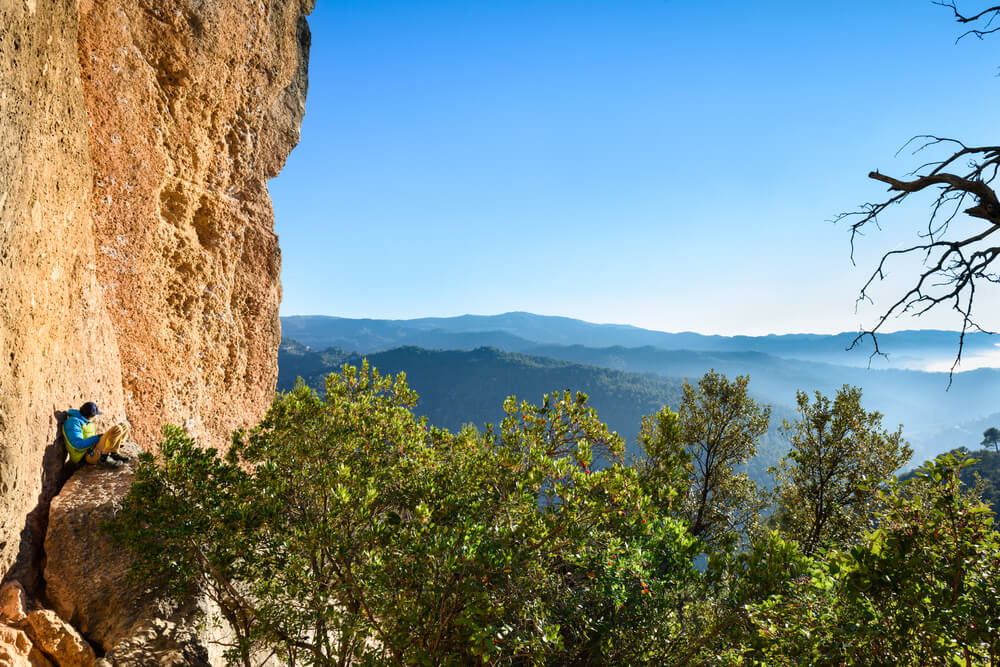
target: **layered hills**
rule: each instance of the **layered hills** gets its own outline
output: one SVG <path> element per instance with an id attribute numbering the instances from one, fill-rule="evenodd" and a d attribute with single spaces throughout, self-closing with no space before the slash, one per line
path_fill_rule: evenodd
<path id="1" fill-rule="evenodd" d="M 373 358 L 402 345 L 441 350 L 472 350 L 484 346 L 553 362 L 568 362 L 594 368 L 619 371 L 678 384 L 682 378 L 695 379 L 711 368 L 731 376 L 749 374 L 751 393 L 776 407 L 776 415 L 792 415 L 796 390 L 832 394 L 846 383 L 863 388 L 865 407 L 883 412 L 888 429 L 903 424 L 904 435 L 914 447 L 916 462 L 965 443 L 963 433 L 975 433 L 978 423 L 991 420 L 996 411 L 996 395 L 1000 387 L 1000 370 L 987 368 L 957 373 L 919 371 L 908 367 L 953 360 L 957 350 L 957 333 L 944 331 L 905 331 L 880 336 L 880 346 L 890 354 L 889 360 L 876 359 L 869 368 L 870 349 L 846 350 L 854 334 L 714 337 L 691 333 L 672 334 L 619 325 L 600 325 L 567 318 L 541 316 L 527 313 L 510 313 L 502 315 L 406 320 L 353 319 L 315 316 L 282 318 L 283 335 L 318 351 L 331 346 Z M 988 355 L 996 350 L 997 338 L 978 333 L 967 338 L 964 357 Z M 287 353 L 279 361 L 279 387 L 295 376 Z M 442 369 L 448 362 L 441 356 L 437 378 L 453 373 Z M 422 363 L 424 378 L 436 373 L 425 359 Z M 393 370 L 410 370 L 403 364 L 396 364 Z M 416 363 L 414 351 L 407 354 Z"/>
<path id="2" fill-rule="evenodd" d="M 904 331 L 880 335 L 881 348 L 890 354 L 887 358 L 871 357 L 872 348 L 863 341 L 850 350 L 856 333 L 749 336 L 704 335 L 691 332 L 671 333 L 618 324 L 597 324 L 566 317 L 546 316 L 523 312 L 512 312 L 493 316 L 467 315 L 445 318 L 422 318 L 402 320 L 357 319 L 322 316 L 291 316 L 282 318 L 282 335 L 315 348 L 336 347 L 364 352 L 379 351 L 405 345 L 442 349 L 470 349 L 481 346 L 492 346 L 511 351 L 528 351 L 540 345 L 579 345 L 587 347 L 653 347 L 662 349 L 719 352 L 757 352 L 785 358 L 867 368 L 923 368 L 929 360 L 950 364 L 954 359 L 959 339 L 957 332 L 934 330 Z M 975 332 L 965 336 L 965 358 L 997 351 L 1000 341 L 987 333 Z"/>
<path id="3" fill-rule="evenodd" d="M 318 351 L 286 338 L 279 349 L 279 390 L 288 391 L 300 377 L 314 389 L 323 393 L 326 374 L 338 372 L 344 364 L 359 366 L 364 358 L 383 374 L 405 372 L 409 384 L 421 396 L 415 411 L 436 426 L 457 430 L 469 423 L 481 429 L 488 423 L 498 423 L 504 416 L 501 404 L 510 395 L 539 405 L 544 394 L 568 390 L 585 392 L 601 420 L 626 440 L 626 456 L 638 455 L 637 440 L 642 417 L 655 413 L 664 406 L 678 407 L 682 395 L 680 378 L 663 377 L 653 373 L 635 373 L 549 358 L 502 351 L 496 348 L 484 347 L 471 350 L 430 350 L 414 347 L 404 347 L 363 355 L 335 348 Z M 757 457 L 748 464 L 748 474 L 761 484 L 768 485 L 767 467 L 775 464 L 787 447 L 777 428 L 783 418 L 791 418 L 791 410 L 778 406 L 772 416 L 772 428 L 761 440 Z"/>

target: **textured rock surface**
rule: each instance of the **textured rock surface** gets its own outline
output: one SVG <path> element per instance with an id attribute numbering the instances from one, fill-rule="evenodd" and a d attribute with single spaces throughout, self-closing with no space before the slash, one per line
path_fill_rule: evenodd
<path id="1" fill-rule="evenodd" d="M 297 0 L 240 0 L 145 2 L 81 0 L 79 50 L 85 104 L 91 121 L 90 146 L 94 167 L 93 224 L 98 241 L 97 272 L 118 337 L 127 411 L 142 446 L 154 443 L 162 423 L 178 423 L 212 444 L 224 445 L 232 428 L 258 418 L 274 390 L 280 329 L 278 319 L 280 257 L 265 180 L 276 175 L 296 142 L 304 106 L 306 26 L 303 14 L 312 8 Z"/>
<path id="2" fill-rule="evenodd" d="M 6 625 L 0 625 L 0 667 L 51 667 L 52 663 L 31 641 L 24 630 Z"/>
<path id="3" fill-rule="evenodd" d="M 115 547 L 99 531 L 99 526 L 114 516 L 132 480 L 132 469 L 130 464 L 117 468 L 89 465 L 75 473 L 51 504 L 48 534 L 44 545 L 47 556 L 45 569 L 46 595 L 56 612 L 79 629 L 88 640 L 107 653 L 105 658 L 114 665 L 143 664 L 142 657 L 158 656 L 152 664 L 190 665 L 222 664 L 221 647 L 199 627 L 206 608 L 194 600 L 184 605 L 167 602 L 153 591 L 124 583 L 131 561 L 128 552 Z M 131 456 L 139 451 L 130 443 L 122 451 Z"/>
<path id="4" fill-rule="evenodd" d="M 17 582 L 10 582 L 0 587 L 0 622 L 17 623 L 23 620 L 27 614 L 27 600 L 22 586 Z"/>
<path id="5" fill-rule="evenodd" d="M 254 422 L 266 407 L 276 378 L 280 258 L 265 181 L 277 173 L 296 141 L 304 104 L 308 31 L 304 17 L 315 0 L 4 0 L 0 2 L 0 280 L 0 573 L 23 580 L 30 593 L 39 586 L 36 574 L 49 500 L 65 479 L 57 412 L 96 399 L 111 422 L 128 417 L 140 446 L 152 449 L 163 422 L 182 423 L 208 444 L 224 445 L 232 428 Z"/>
<path id="6" fill-rule="evenodd" d="M 127 667 L 153 664 L 174 667 L 181 667 L 226 664 L 222 658 L 220 649 L 213 647 L 214 651 L 208 652 L 193 626 L 189 624 L 179 624 L 160 618 L 153 618 L 141 622 L 134 627 L 128 637 L 120 641 L 104 657 L 113 667 Z"/>
<path id="7" fill-rule="evenodd" d="M 44 536 L 45 502 L 61 484 L 61 446 L 56 442 L 57 412 L 91 399 L 102 402 L 109 417 L 124 417 L 119 359 L 111 324 L 106 315 L 97 274 L 95 244 L 91 237 L 90 200 L 92 169 L 88 146 L 86 115 L 77 60 L 75 0 L 58 0 L 50 2 L 0 2 L 0 289 L 0 576 L 8 570 L 23 543 L 22 563 L 37 560 L 35 548 Z"/>
<path id="8" fill-rule="evenodd" d="M 27 618 L 27 632 L 35 645 L 61 667 L 92 667 L 96 661 L 94 651 L 72 626 L 62 619 L 53 610 L 41 609 L 30 613 Z"/>

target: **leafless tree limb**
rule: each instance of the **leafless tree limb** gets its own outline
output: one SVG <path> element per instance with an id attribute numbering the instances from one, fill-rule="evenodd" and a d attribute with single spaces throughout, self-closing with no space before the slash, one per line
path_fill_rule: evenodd
<path id="1" fill-rule="evenodd" d="M 922 192 L 935 193 L 926 230 L 918 235 L 919 241 L 907 247 L 886 252 L 860 291 L 858 301 L 871 301 L 869 293 L 873 286 L 886 278 L 888 264 L 901 257 L 915 254 L 922 255 L 923 267 L 912 287 L 886 309 L 873 327 L 861 331 L 852 342 L 851 349 L 868 337 L 875 347 L 871 357 L 884 354 L 878 345 L 877 334 L 891 318 L 908 313 L 919 316 L 938 306 L 949 307 L 957 312 L 962 323 L 956 356 L 949 382 L 960 361 L 966 333 L 973 331 L 985 331 L 973 317 L 976 288 L 984 283 L 1000 284 L 1000 277 L 992 268 L 1000 252 L 995 242 L 1000 239 L 1000 201 L 993 186 L 1000 163 L 1000 146 L 966 146 L 957 140 L 923 135 L 908 142 L 923 141 L 915 152 L 952 143 L 957 148 L 942 159 L 926 163 L 904 180 L 873 171 L 868 177 L 888 185 L 889 196 L 879 202 L 863 204 L 858 211 L 841 214 L 836 220 L 851 223 L 851 256 L 853 262 L 855 240 L 869 227 L 878 227 L 880 215 L 890 207 Z M 971 217 L 983 220 L 983 225 L 969 234 L 949 236 L 949 225 L 960 211 Z M 961 211 L 962 204 L 970 199 L 976 204 Z"/>
<path id="2" fill-rule="evenodd" d="M 950 148 L 943 158 L 921 164 L 905 178 L 896 178 L 873 170 L 868 177 L 886 184 L 890 194 L 882 200 L 863 204 L 856 211 L 839 214 L 834 221 L 851 223 L 851 259 L 853 264 L 856 239 L 871 227 L 879 229 L 879 217 L 891 207 L 922 193 L 934 195 L 925 231 L 917 234 L 919 240 L 910 246 L 886 252 L 859 292 L 857 302 L 873 302 L 869 294 L 872 287 L 886 278 L 889 264 L 897 259 L 913 255 L 922 255 L 923 268 L 910 288 L 886 309 L 870 329 L 861 329 L 848 348 L 853 348 L 869 337 L 874 347 L 870 357 L 886 356 L 879 346 L 877 336 L 889 319 L 908 313 L 918 316 L 940 306 L 949 307 L 957 313 L 962 323 L 956 356 L 949 375 L 949 387 L 961 359 L 966 334 L 971 331 L 985 331 L 973 317 L 976 289 L 986 283 L 1000 284 L 1000 275 L 993 267 L 1000 253 L 1000 205 L 994 185 L 1000 166 L 1000 146 L 969 146 L 956 139 L 931 135 L 918 135 L 906 142 L 897 154 L 916 144 L 913 154 L 932 149 Z M 957 37 L 958 41 L 970 34 L 979 38 L 1000 31 L 1000 5 L 994 5 L 972 14 L 961 13 L 955 0 L 934 0 L 933 4 L 950 8 L 957 23 L 976 26 Z M 969 233 L 951 234 L 951 224 L 961 212 L 984 223 Z M 963 208 L 970 199 L 974 206 Z"/>
<path id="3" fill-rule="evenodd" d="M 956 42 L 969 35 L 973 35 L 980 39 L 989 34 L 1000 31 L 1000 25 L 994 25 L 995 21 L 1000 17 L 1000 5 L 996 5 L 983 10 L 974 15 L 963 15 L 958 9 L 954 0 L 946 0 L 944 1 L 935 1 L 934 4 L 952 9 L 956 21 L 963 24 L 967 24 L 974 23 L 978 21 L 982 21 L 982 27 L 969 30 L 959 36 L 956 40 Z"/>

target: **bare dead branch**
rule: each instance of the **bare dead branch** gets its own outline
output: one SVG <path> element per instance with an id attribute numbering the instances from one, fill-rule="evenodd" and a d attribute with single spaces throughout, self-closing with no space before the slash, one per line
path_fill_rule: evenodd
<path id="1" fill-rule="evenodd" d="M 926 194 L 933 196 L 924 232 L 918 231 L 915 244 L 885 252 L 859 292 L 857 303 L 874 303 L 869 292 L 887 277 L 889 264 L 913 254 L 921 258 L 922 268 L 909 288 L 883 311 L 872 328 L 862 328 L 852 342 L 849 350 L 870 337 L 874 348 L 868 360 L 885 355 L 879 346 L 877 335 L 891 319 L 907 314 L 919 316 L 939 307 L 954 310 L 961 322 L 956 357 L 949 375 L 949 386 L 960 363 L 966 334 L 971 331 L 985 331 L 973 317 L 976 289 L 984 284 L 1000 285 L 1000 274 L 993 267 L 999 264 L 1000 250 L 996 243 L 1000 236 L 1000 202 L 993 184 L 1000 170 L 1000 146 L 969 146 L 956 139 L 928 134 L 914 136 L 900 148 L 896 155 L 914 146 L 911 155 L 944 148 L 942 157 L 925 162 L 901 179 L 872 170 L 868 177 L 887 185 L 889 194 L 882 200 L 862 204 L 857 210 L 839 214 L 833 221 L 850 223 L 851 262 L 855 264 L 855 242 L 869 228 L 881 229 L 880 217 L 892 206 Z M 962 13 L 955 0 L 935 0 L 934 4 L 950 9 L 956 22 L 972 27 L 958 38 L 974 35 L 980 38 L 1000 30 L 1000 5 L 993 5 L 974 13 Z M 972 230 L 952 234 L 952 224 L 961 212 L 978 221 Z"/>
<path id="2" fill-rule="evenodd" d="M 929 192 L 935 194 L 925 232 L 917 233 L 919 241 L 907 247 L 885 252 L 859 292 L 858 302 L 872 302 L 871 289 L 886 278 L 889 264 L 899 258 L 914 254 L 922 255 L 923 268 L 910 288 L 882 313 L 873 327 L 861 330 L 852 342 L 850 349 L 869 337 L 875 347 L 869 359 L 885 355 L 878 345 L 877 335 L 890 320 L 905 314 L 919 316 L 939 306 L 949 307 L 956 312 L 961 322 L 956 357 L 949 376 L 949 386 L 960 361 L 967 331 L 985 331 L 973 318 L 977 283 L 1000 283 L 997 273 L 989 271 L 1000 254 L 1000 248 L 984 243 L 992 237 L 1000 237 L 1000 202 L 995 191 L 983 177 L 986 172 L 993 178 L 1000 158 L 1000 146 L 969 147 L 956 140 L 928 135 L 910 140 L 925 140 L 914 152 L 919 152 L 930 147 L 951 144 L 959 148 L 945 157 L 921 165 L 907 181 L 875 171 L 869 173 L 869 178 L 886 184 L 891 195 L 881 201 L 863 204 L 857 211 L 839 214 L 836 221 L 851 221 L 851 257 L 853 262 L 856 237 L 863 235 L 867 226 L 878 226 L 878 217 L 892 206 L 920 193 Z M 948 238 L 949 225 L 960 212 L 986 222 L 982 228 L 958 237 Z M 944 170 L 958 164 L 962 157 L 970 157 L 969 171 L 960 175 Z M 961 211 L 966 198 L 974 199 L 974 205 Z"/>
<path id="3" fill-rule="evenodd" d="M 993 6 L 985 9 L 975 14 L 966 16 L 959 11 L 954 0 L 949 0 L 945 1 L 935 1 L 933 4 L 952 9 L 956 21 L 962 24 L 968 24 L 982 21 L 982 27 L 966 31 L 957 38 L 956 42 L 969 35 L 973 35 L 980 39 L 989 34 L 1000 31 L 1000 25 L 992 27 L 995 21 L 1000 15 L 1000 5 Z"/>

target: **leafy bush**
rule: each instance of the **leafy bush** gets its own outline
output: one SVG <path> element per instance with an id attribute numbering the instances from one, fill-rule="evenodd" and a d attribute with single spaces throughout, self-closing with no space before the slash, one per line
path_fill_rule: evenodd
<path id="1" fill-rule="evenodd" d="M 947 454 L 926 465 L 912 481 L 891 484 L 879 494 L 883 506 L 874 518 L 878 528 L 863 535 L 858 544 L 846 550 L 833 550 L 814 560 L 805 574 L 788 580 L 787 590 L 749 607 L 745 632 L 730 637 L 730 646 L 720 648 L 732 661 L 773 665 L 993 665 L 997 663 L 1000 620 L 1000 600 L 996 584 L 1000 571 L 1000 542 L 993 526 L 992 512 L 973 495 L 960 489 L 959 471 L 973 461 Z"/>
<path id="2" fill-rule="evenodd" d="M 366 366 L 329 376 L 325 398 L 302 385 L 277 398 L 263 422 L 251 432 L 237 434 L 226 458 L 200 448 L 178 428 L 165 429 L 160 458 L 144 455 L 113 535 L 137 553 L 136 576 L 166 578 L 178 594 L 201 587 L 215 599 L 239 637 L 230 659 L 249 665 L 254 651 L 275 649 L 290 664 L 342 664 L 348 662 L 439 664 L 514 662 L 648 662 L 686 653 L 690 633 L 685 624 L 705 601 L 706 575 L 694 566 L 694 556 L 704 548 L 682 522 L 661 511 L 644 485 L 641 469 L 623 464 L 624 442 L 600 422 L 583 394 L 558 393 L 547 396 L 540 407 L 508 398 L 502 423 L 481 433 L 471 428 L 456 434 L 431 427 L 410 412 L 416 398 L 402 376 L 384 377 Z M 600 471 L 590 468 L 595 453 L 614 463 Z"/>
<path id="3" fill-rule="evenodd" d="M 1000 624 L 1000 544 L 989 509 L 959 483 L 960 471 L 970 463 L 960 456 L 941 456 L 910 482 L 869 485 L 869 475 L 859 477 L 875 497 L 856 507 L 858 532 L 823 549 L 796 541 L 794 532 L 754 530 L 737 551 L 734 538 L 703 541 L 691 527 L 690 498 L 704 488 L 689 434 L 722 414 L 723 424 L 745 400 L 745 386 L 686 419 L 666 408 L 642 421 L 639 440 L 645 455 L 625 464 L 623 440 L 603 425 L 583 394 L 551 393 L 538 405 L 508 397 L 500 424 L 453 433 L 432 427 L 411 412 L 417 398 L 402 375 L 384 377 L 366 365 L 329 376 L 323 398 L 304 385 L 277 397 L 260 426 L 237 434 L 225 456 L 199 446 L 179 428 L 166 427 L 158 456 L 142 455 L 122 511 L 108 530 L 137 555 L 131 576 L 162 583 L 178 597 L 200 591 L 215 601 L 235 635 L 227 658 L 244 666 L 272 653 L 289 665 L 400 664 L 912 665 L 996 663 Z M 766 426 L 761 409 L 752 405 L 749 438 Z M 596 456 L 609 465 L 592 467 Z"/>

